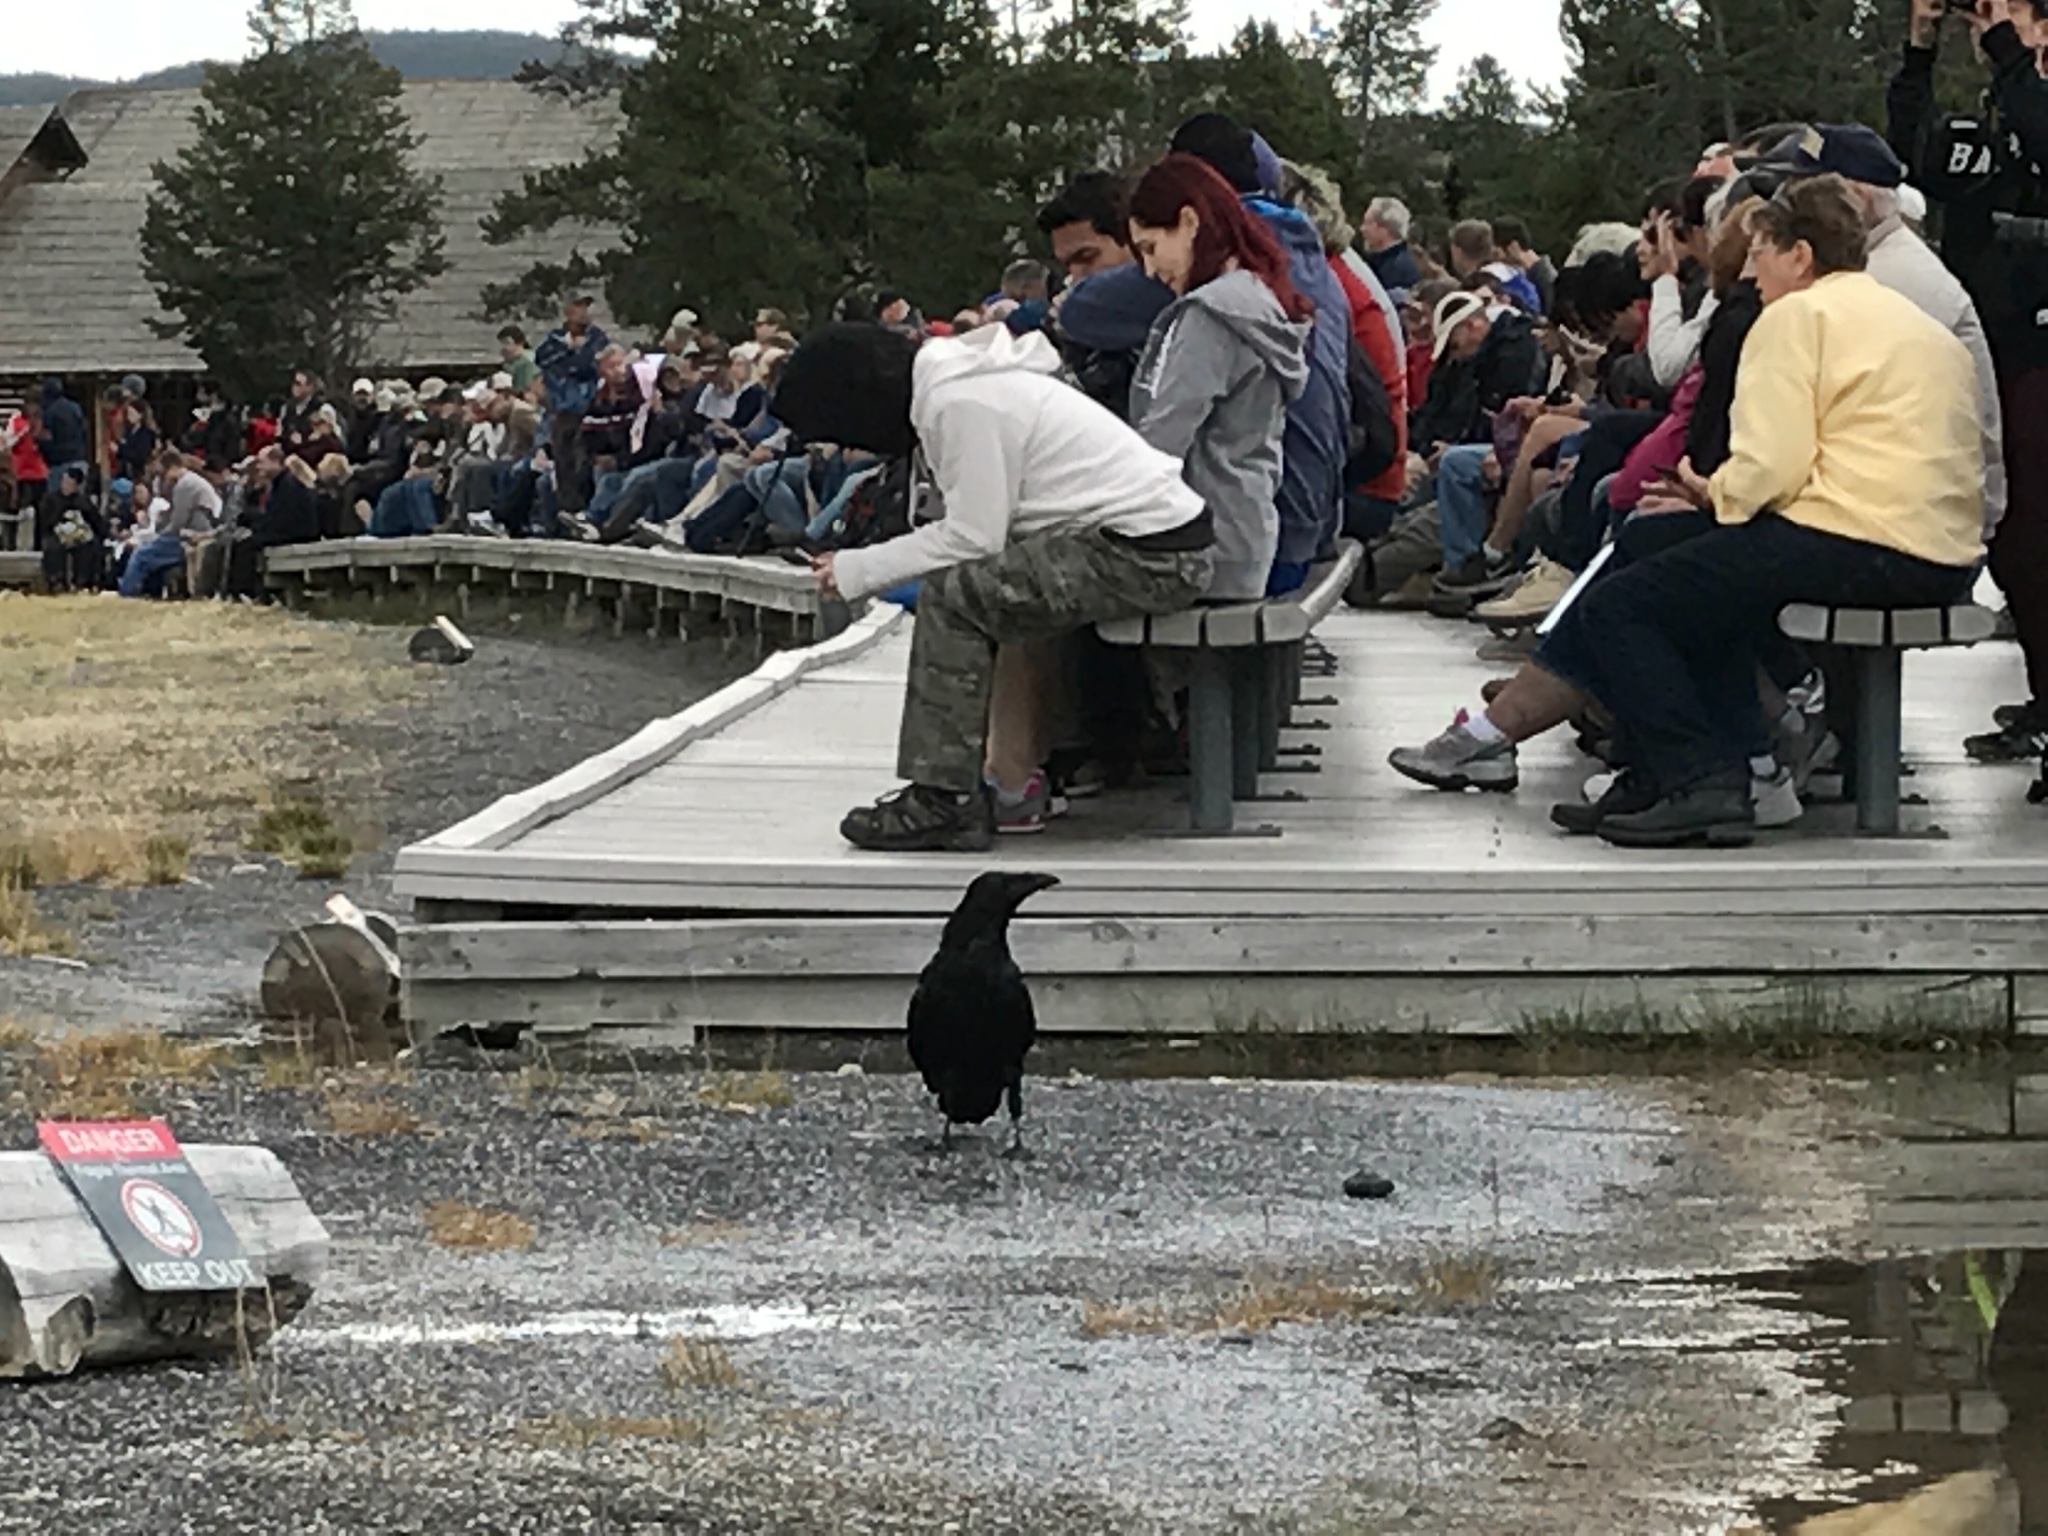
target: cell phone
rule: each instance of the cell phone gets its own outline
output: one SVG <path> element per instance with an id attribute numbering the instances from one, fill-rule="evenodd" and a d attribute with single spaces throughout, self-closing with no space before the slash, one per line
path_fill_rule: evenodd
<path id="1" fill-rule="evenodd" d="M 1945 13 L 1969 16 L 1974 16 L 1977 12 L 1977 0 L 1943 0 L 1943 9 Z"/>

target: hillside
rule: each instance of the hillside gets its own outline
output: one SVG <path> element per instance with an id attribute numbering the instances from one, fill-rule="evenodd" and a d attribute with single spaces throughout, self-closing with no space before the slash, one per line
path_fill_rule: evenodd
<path id="1" fill-rule="evenodd" d="M 561 46 L 557 39 L 539 34 L 489 30 L 459 31 L 407 31 L 367 33 L 376 56 L 411 79 L 483 79 L 511 77 L 528 59 L 556 57 Z M 115 82 L 42 73 L 0 74 L 0 106 L 55 103 L 74 90 Z M 195 61 L 142 76 L 128 83 L 148 87 L 188 87 L 201 82 L 203 63 Z"/>

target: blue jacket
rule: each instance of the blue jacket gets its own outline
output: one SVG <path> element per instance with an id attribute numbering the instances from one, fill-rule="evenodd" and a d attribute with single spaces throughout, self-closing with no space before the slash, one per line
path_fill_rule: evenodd
<path id="1" fill-rule="evenodd" d="M 535 352 L 535 362 L 547 384 L 549 410 L 554 414 L 580 417 L 588 408 L 599 386 L 596 357 L 609 343 L 609 338 L 601 328 L 593 324 L 586 331 L 580 344 L 571 343 L 565 327 L 557 327 L 548 334 Z"/>
<path id="2" fill-rule="evenodd" d="M 1067 291 L 1054 329 L 1065 361 L 1083 391 L 1123 419 L 1129 419 L 1129 397 L 1137 360 L 1149 337 L 1153 322 L 1175 298 L 1172 291 L 1133 261 L 1089 276 Z"/>
<path id="3" fill-rule="evenodd" d="M 1383 285 L 1391 292 L 1404 294 L 1421 283 L 1422 275 L 1419 265 L 1406 242 L 1399 242 L 1377 252 L 1365 252 L 1365 259 Z"/>
<path id="4" fill-rule="evenodd" d="M 1303 393 L 1290 404 L 1283 446 L 1282 480 L 1277 499 L 1280 522 L 1278 565 L 1310 562 L 1332 548 L 1342 515 L 1343 473 L 1347 454 L 1350 407 L 1348 367 L 1351 326 L 1349 302 L 1325 255 L 1320 236 L 1309 219 L 1299 211 L 1261 197 L 1247 197 L 1244 204 L 1264 219 L 1289 257 L 1290 279 L 1315 310 L 1308 351 L 1309 377 Z"/>
<path id="5" fill-rule="evenodd" d="M 50 379 L 43 383 L 40 394 L 43 416 L 43 430 L 39 441 L 44 460 L 53 473 L 63 465 L 86 462 L 90 455 L 85 417 L 80 407 L 66 395 L 57 381 Z"/>

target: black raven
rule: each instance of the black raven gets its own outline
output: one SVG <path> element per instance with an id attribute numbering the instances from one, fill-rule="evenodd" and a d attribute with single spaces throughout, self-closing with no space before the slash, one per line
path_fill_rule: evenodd
<path id="1" fill-rule="evenodd" d="M 910 1055 L 946 1118 L 940 1146 L 949 1147 L 952 1124 L 980 1124 L 992 1116 L 1006 1095 L 1013 1126 L 1011 1154 L 1021 1150 L 1021 1083 L 1025 1057 L 1035 1040 L 1036 1026 L 1030 991 L 1007 946 L 1007 925 L 1023 900 L 1060 882 L 1047 874 L 987 872 L 975 878 L 947 923 L 939 949 L 923 970 L 909 1006 L 907 1035 Z"/>

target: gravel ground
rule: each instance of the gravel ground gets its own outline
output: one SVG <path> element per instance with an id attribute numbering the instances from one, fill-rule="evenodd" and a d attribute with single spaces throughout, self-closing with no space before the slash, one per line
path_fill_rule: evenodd
<path id="1" fill-rule="evenodd" d="M 927 1150 L 931 1114 L 911 1078 L 846 1072 L 775 1079 L 789 1103 L 733 1108 L 735 1078 L 684 1074 L 557 1077 L 439 1070 L 267 1089 L 251 1074 L 164 1103 L 186 1140 L 254 1138 L 279 1151 L 334 1237 L 331 1269 L 312 1305 L 253 1374 L 203 1364 L 120 1371 L 0 1393 L 0 1531 L 161 1532 L 1459 1532 L 1720 1531 L 1750 1503 L 1824 1488 L 1814 1457 L 1835 1415 L 1802 1323 L 1718 1276 L 1854 1247 L 1878 1114 L 1850 1087 L 1813 1076 L 1530 1082 L 1051 1081 L 1033 1089 L 1031 1159 L 1007 1162 L 985 1136 L 944 1157 Z M 421 1208 L 446 1198 L 520 1213 L 537 1234 L 525 1252 L 452 1254 L 426 1239 Z M 1232 1299 L 1278 1297 L 1282 1285 L 1374 1299 L 1359 1315 L 1259 1328 L 1216 1317 Z M 326 1128 L 334 1097 L 401 1101 L 421 1122 L 416 1133 L 344 1138 Z M 1389 1201 L 1346 1201 L 1337 1186 L 1363 1164 L 1396 1180 Z M 21 1144 L 29 1125 L 17 1108 L 0 1144 Z M 678 1367 L 673 1337 L 709 1340 Z"/>
<path id="2" fill-rule="evenodd" d="M 458 667 L 428 670 L 426 691 L 415 705 L 386 717 L 362 720 L 338 734 L 336 752 L 379 765 L 381 804 L 364 812 L 382 828 L 381 839 L 358 855 L 345 881 L 305 880 L 268 855 L 196 860 L 189 882 L 180 887 L 119 890 L 59 888 L 38 893 L 46 919 L 77 932 L 86 966 L 0 957 L 0 1015 L 77 1026 L 150 1025 L 183 1029 L 231 1028 L 248 1021 L 263 960 L 286 927 L 321 916 L 321 905 L 337 888 L 366 908 L 389 908 L 391 867 L 400 846 L 473 814 L 504 794 L 529 787 L 624 739 L 654 718 L 680 710 L 751 668 L 750 656 L 726 655 L 716 640 L 685 645 L 557 633 L 539 637 L 481 633 L 475 660 Z M 410 627 L 364 628 L 402 658 Z"/>

